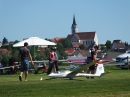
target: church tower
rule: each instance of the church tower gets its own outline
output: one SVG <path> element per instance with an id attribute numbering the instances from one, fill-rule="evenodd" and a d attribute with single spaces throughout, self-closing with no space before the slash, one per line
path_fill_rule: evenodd
<path id="1" fill-rule="evenodd" d="M 74 14 L 73 19 L 73 23 L 71 27 L 71 30 L 72 34 L 73 34 L 78 32 L 78 27 L 76 23 L 75 16 Z"/>

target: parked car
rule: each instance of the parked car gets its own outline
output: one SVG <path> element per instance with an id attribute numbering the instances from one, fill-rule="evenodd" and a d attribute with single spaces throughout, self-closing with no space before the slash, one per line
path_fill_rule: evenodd
<path id="1" fill-rule="evenodd" d="M 116 66 L 120 68 L 124 69 L 128 68 L 128 63 L 130 63 L 130 50 L 128 51 L 126 51 L 126 53 L 119 55 L 116 57 Z M 128 62 L 127 61 L 127 57 L 129 57 Z"/>

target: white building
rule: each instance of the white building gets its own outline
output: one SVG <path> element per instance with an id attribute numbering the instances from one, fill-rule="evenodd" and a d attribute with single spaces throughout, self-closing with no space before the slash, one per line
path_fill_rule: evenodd
<path id="1" fill-rule="evenodd" d="M 70 34 L 66 37 L 70 40 L 71 44 L 72 42 L 76 42 L 79 43 L 84 44 L 85 47 L 88 47 L 92 44 L 98 45 L 98 38 L 96 32 L 97 31 L 89 32 L 78 32 L 78 27 L 76 23 L 75 16 L 73 18 L 73 23 L 71 27 L 71 30 L 72 34 Z"/>

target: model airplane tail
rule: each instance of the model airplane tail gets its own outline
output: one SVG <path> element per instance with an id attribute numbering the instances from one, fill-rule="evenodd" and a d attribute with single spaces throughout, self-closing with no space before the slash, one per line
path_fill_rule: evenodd
<path id="1" fill-rule="evenodd" d="M 100 75 L 104 74 L 104 68 L 103 64 L 98 64 L 98 67 L 97 65 L 95 76 L 102 76 Z"/>
<path id="2" fill-rule="evenodd" d="M 104 68 L 102 62 L 99 62 L 97 67 L 96 69 L 96 73 L 94 74 L 99 75 L 103 73 L 104 73 Z M 73 71 L 78 69 L 82 67 L 80 66 L 76 66 L 72 64 L 70 66 L 70 70 Z"/>
<path id="3" fill-rule="evenodd" d="M 68 78 L 72 78 L 76 76 L 77 76 L 77 74 L 83 70 L 84 70 L 89 67 L 92 66 L 92 65 L 97 63 L 100 59 L 94 62 L 90 62 L 92 63 L 87 64 L 84 66 L 82 66 L 82 67 L 75 70 L 68 74 L 67 75 Z"/>
<path id="4" fill-rule="evenodd" d="M 96 70 L 95 74 L 87 74 L 83 73 L 79 73 L 75 76 L 80 76 L 93 77 L 97 77 L 95 76 L 100 77 L 104 75 L 104 69 L 103 64 L 98 64 L 97 68 L 96 66 Z"/>

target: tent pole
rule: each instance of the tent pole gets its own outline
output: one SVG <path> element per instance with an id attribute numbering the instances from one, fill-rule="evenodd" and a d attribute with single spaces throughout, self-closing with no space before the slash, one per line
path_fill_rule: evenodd
<path id="1" fill-rule="evenodd" d="M 34 61 L 35 59 L 35 44 L 34 47 L 34 56 L 33 54 L 34 57 Z"/>

